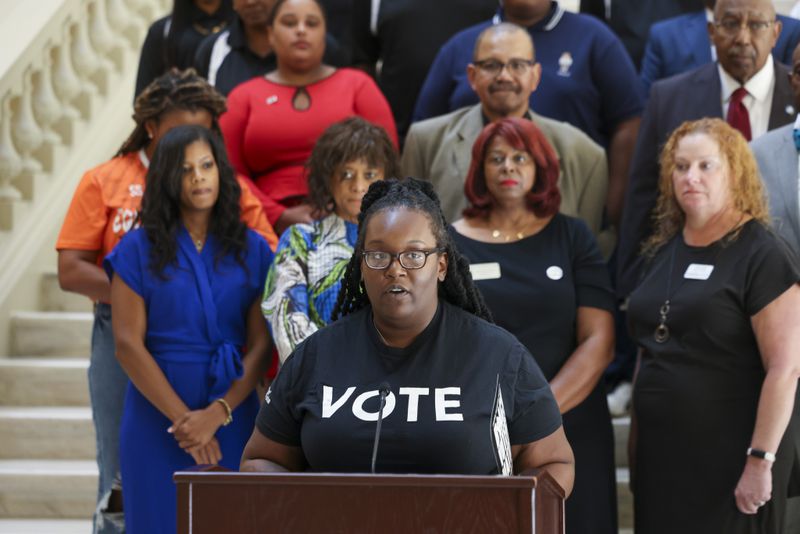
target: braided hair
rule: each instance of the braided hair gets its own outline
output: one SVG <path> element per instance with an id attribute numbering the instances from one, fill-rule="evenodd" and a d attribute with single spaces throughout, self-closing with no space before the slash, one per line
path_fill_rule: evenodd
<path id="1" fill-rule="evenodd" d="M 179 70 L 174 68 L 157 78 L 140 93 L 135 102 L 133 118 L 136 123 L 136 127 L 117 152 L 118 157 L 147 147 L 150 141 L 146 127 L 148 121 L 158 121 L 167 113 L 177 110 L 195 111 L 204 110 L 208 111 L 212 118 L 212 131 L 221 135 L 218 118 L 226 109 L 225 97 L 218 92 L 193 69 Z"/>
<path id="2" fill-rule="evenodd" d="M 438 247 L 444 250 L 448 257 L 446 278 L 438 286 L 438 294 L 440 298 L 481 318 L 491 322 L 491 314 L 482 297 L 473 282 L 469 269 L 469 263 L 458 251 L 447 229 L 447 223 L 438 198 L 430 182 L 411 178 L 402 180 L 392 179 L 375 182 L 371 185 L 362 200 L 358 221 L 359 227 L 358 236 L 351 259 L 346 268 L 336 305 L 332 318 L 335 320 L 365 307 L 369 303 L 361 278 L 361 261 L 367 226 L 372 217 L 380 212 L 397 208 L 404 208 L 420 212 L 427 216 Z"/>

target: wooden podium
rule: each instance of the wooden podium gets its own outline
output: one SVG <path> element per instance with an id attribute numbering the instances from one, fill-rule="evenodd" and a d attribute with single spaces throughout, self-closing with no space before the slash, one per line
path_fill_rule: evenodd
<path id="1" fill-rule="evenodd" d="M 543 472 L 530 476 L 501 477 L 497 476 L 322 474 L 293 473 L 288 474 L 216 472 L 178 472 L 173 476 L 177 486 L 177 530 L 178 534 L 359 533 L 511 533 L 564 534 L 564 492 L 551 476 Z"/>

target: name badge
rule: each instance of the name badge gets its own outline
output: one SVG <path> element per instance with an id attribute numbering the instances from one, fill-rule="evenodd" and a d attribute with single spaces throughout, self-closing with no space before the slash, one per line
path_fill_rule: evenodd
<path id="1" fill-rule="evenodd" d="M 684 274 L 684 279 L 701 280 L 708 280 L 714 269 L 714 265 L 691 263 L 687 268 Z"/>
<path id="2" fill-rule="evenodd" d="M 470 271 L 474 281 L 497 279 L 501 278 L 501 271 L 499 263 L 495 262 L 488 263 L 480 263 L 470 264 Z"/>

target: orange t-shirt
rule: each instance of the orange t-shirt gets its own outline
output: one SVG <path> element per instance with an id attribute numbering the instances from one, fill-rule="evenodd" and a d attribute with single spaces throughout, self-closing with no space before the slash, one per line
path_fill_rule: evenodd
<path id="1" fill-rule="evenodd" d="M 104 258 L 117 244 L 122 236 L 134 228 L 143 196 L 147 169 L 139 152 L 133 152 L 112 159 L 86 172 L 78 185 L 67 213 L 56 244 L 56 249 L 99 250 L 97 261 L 100 266 Z M 278 239 L 267 219 L 260 202 L 251 191 L 248 185 L 238 178 L 242 191 L 241 200 L 242 220 L 251 228 L 264 237 L 274 252 Z"/>

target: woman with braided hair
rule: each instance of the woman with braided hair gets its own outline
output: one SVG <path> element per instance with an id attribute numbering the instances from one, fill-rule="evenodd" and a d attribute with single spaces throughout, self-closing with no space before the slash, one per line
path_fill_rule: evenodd
<path id="1" fill-rule="evenodd" d="M 225 99 L 192 70 L 180 71 L 173 69 L 150 84 L 136 100 L 133 116 L 136 126 L 114 158 L 86 172 L 76 190 L 57 241 L 59 282 L 62 289 L 85 295 L 95 303 L 95 312 L 88 379 L 95 432 L 99 473 L 98 488 L 98 503 L 94 521 L 94 532 L 120 532 L 123 528 L 119 466 L 119 435 L 125 390 L 128 379 L 116 360 L 111 326 L 110 283 L 101 266 L 103 260 L 116 246 L 121 238 L 136 226 L 150 160 L 161 137 L 174 126 L 196 124 L 219 132 L 218 118 L 225 109 Z M 240 203 L 242 221 L 265 238 L 274 250 L 277 239 L 262 210 L 261 204 L 240 179 L 241 193 Z"/>
<path id="2" fill-rule="evenodd" d="M 380 396 L 385 398 L 379 454 L 371 467 L 377 473 L 517 474 L 534 467 L 547 470 L 569 494 L 574 472 L 572 452 L 563 432 L 558 407 L 532 356 L 512 335 L 489 322 L 490 314 L 471 280 L 467 264 L 453 245 L 436 195 L 427 181 L 393 179 L 372 184 L 362 201 L 357 242 L 345 275 L 335 315 L 340 318 L 303 341 L 286 361 L 267 394 L 243 456 L 242 471 L 288 471 L 369 472 Z"/>
<path id="3" fill-rule="evenodd" d="M 357 220 L 363 196 L 374 181 L 400 175 L 397 151 L 385 130 L 359 117 L 350 117 L 327 128 L 315 144 L 306 166 L 310 204 L 324 217 L 309 224 L 300 223 L 290 226 L 281 236 L 273 264 L 267 277 L 262 310 L 270 325 L 272 336 L 281 361 L 285 360 L 298 344 L 314 332 L 331 321 L 345 270 L 352 255 L 358 232 Z"/>

